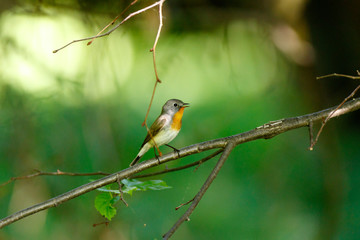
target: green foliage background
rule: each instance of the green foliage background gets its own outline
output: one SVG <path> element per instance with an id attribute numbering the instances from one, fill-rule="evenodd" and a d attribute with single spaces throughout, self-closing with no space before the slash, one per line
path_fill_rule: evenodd
<path id="1" fill-rule="evenodd" d="M 157 29 L 157 11 L 151 11 L 133 19 L 108 37 L 96 40 L 90 47 L 81 42 L 52 55 L 53 50 L 74 39 L 94 35 L 115 16 L 125 3 L 69 1 L 60 6 L 56 1 L 44 2 L 21 1 L 16 4 L 5 2 L 0 17 L 0 182 L 5 182 L 11 177 L 29 174 L 35 169 L 46 171 L 88 172 L 97 171 L 113 172 L 126 168 L 136 154 L 146 132 L 141 126 L 151 96 L 154 80 L 152 57 L 150 52 Z M 307 21 L 305 11 L 299 21 L 303 27 L 294 26 L 313 48 L 316 58 L 308 58 L 306 62 L 296 62 L 297 58 L 280 48 L 274 41 L 274 23 L 264 20 L 261 16 L 271 14 L 269 9 L 255 8 L 257 14 L 249 16 L 240 13 L 255 11 L 254 7 L 245 1 L 239 5 L 225 0 L 225 7 L 209 2 L 204 3 L 204 10 L 198 16 L 192 12 L 198 9 L 176 1 L 169 1 L 163 30 L 157 50 L 157 66 L 162 83 L 158 87 L 148 123 L 155 119 L 165 101 L 170 98 L 178 98 L 191 103 L 191 107 L 185 111 L 182 131 L 172 143 L 177 148 L 246 131 L 272 120 L 301 115 L 338 104 L 353 88 L 342 79 L 328 79 L 321 83 L 314 76 L 349 69 L 354 71 L 341 73 L 353 74 L 358 66 L 349 60 L 347 67 L 335 68 L 329 59 L 323 62 L 318 40 L 327 35 L 323 32 L 314 35 L 310 16 Z M 354 113 L 329 122 L 314 151 L 308 151 L 309 139 L 307 128 L 286 133 L 269 140 L 261 140 L 241 145 L 234 150 L 218 176 L 191 217 L 191 221 L 183 224 L 173 239 L 358 239 L 360 235 L 359 179 L 360 161 L 358 114 Z M 97 213 L 94 206 L 95 192 L 87 194 L 62 205 L 12 224 L 0 231 L 0 239 L 159 239 L 185 211 L 186 206 L 175 212 L 175 207 L 191 199 L 197 192 L 216 163 L 215 159 L 202 165 L 197 171 L 190 169 L 158 177 L 173 188 L 162 191 L 137 192 L 126 198 L 129 208 L 117 202 L 117 214 L 108 225 L 91 226 L 106 220 Z M 53 197 L 88 182 L 90 178 L 59 176 L 21 180 L 0 188 L 0 218 L 4 217 L 14 212 Z M 166 165 L 178 166 L 200 159 L 203 155 L 199 154 Z M 206 14 L 210 9 L 225 17 L 219 22 Z M 298 40 L 281 35 L 286 43 Z M 345 46 L 358 52 L 358 45 Z M 283 18 L 281 24 L 294 24 Z M 273 11 L 274 18 L 281 16 L 279 12 Z M 143 160 L 153 156 L 150 150 Z M 236 5 L 236 11 L 230 10 L 231 4 Z M 334 85 L 337 80 L 344 85 Z M 163 147 L 164 152 L 171 151 Z"/>

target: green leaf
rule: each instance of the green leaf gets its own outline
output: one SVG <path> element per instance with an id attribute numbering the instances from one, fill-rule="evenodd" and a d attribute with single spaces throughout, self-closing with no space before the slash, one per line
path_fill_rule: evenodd
<path id="1" fill-rule="evenodd" d="M 96 190 L 103 192 L 113 193 L 116 194 L 120 194 L 120 191 L 115 189 L 111 189 L 104 187 L 100 188 L 99 188 Z"/>
<path id="2" fill-rule="evenodd" d="M 164 181 L 160 180 L 151 180 L 143 182 L 140 181 L 135 179 L 125 179 L 121 181 L 124 185 L 123 189 L 122 189 L 124 193 L 128 193 L 128 194 L 132 195 L 133 191 L 138 191 L 157 190 L 162 190 L 166 189 L 171 188 L 171 187 L 167 185 Z"/>
<path id="3" fill-rule="evenodd" d="M 120 182 L 125 185 L 122 188 L 123 193 L 127 194 L 132 195 L 134 191 L 138 191 L 157 190 L 162 190 L 166 189 L 171 188 L 171 187 L 167 185 L 164 181 L 160 180 L 151 180 L 143 182 L 135 179 L 124 179 Z M 105 186 L 96 190 L 107 193 L 120 194 L 120 191 L 117 189 L 112 189 L 111 190 L 109 186 Z"/>
<path id="4" fill-rule="evenodd" d="M 116 208 L 112 205 L 115 203 L 119 200 L 119 196 L 113 196 L 113 194 L 109 192 L 103 192 L 99 194 L 98 194 L 95 199 L 95 207 L 100 214 L 109 220 L 110 220 L 115 216 L 117 211 Z"/>

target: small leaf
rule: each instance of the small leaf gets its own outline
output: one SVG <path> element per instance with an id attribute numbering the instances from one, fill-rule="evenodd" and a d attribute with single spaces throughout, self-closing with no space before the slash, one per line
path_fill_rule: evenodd
<path id="1" fill-rule="evenodd" d="M 164 181 L 160 180 L 151 180 L 143 182 L 135 179 L 124 179 L 121 181 L 123 185 L 122 190 L 122 192 L 127 194 L 132 195 L 134 191 L 138 191 L 157 190 L 162 190 L 166 189 L 171 188 L 171 187 L 167 185 Z M 96 189 L 99 191 L 106 193 L 110 193 L 119 195 L 120 191 L 117 189 L 111 189 L 108 184 L 108 186 Z"/>
<path id="2" fill-rule="evenodd" d="M 124 187 L 122 189 L 123 192 L 128 194 L 131 195 L 132 195 L 133 191 L 138 191 L 138 188 L 135 186 L 128 186 L 124 185 Z"/>
<path id="3" fill-rule="evenodd" d="M 126 193 L 132 194 L 133 191 L 137 191 L 156 190 L 161 190 L 170 188 L 164 181 L 160 180 L 151 180 L 143 182 L 139 181 L 140 180 L 133 179 L 127 180 L 129 179 L 125 179 L 121 181 L 124 185 L 123 189 L 124 193 L 126 189 L 127 192 Z"/>
<path id="4" fill-rule="evenodd" d="M 103 192 L 113 193 L 116 194 L 120 194 L 120 191 L 115 189 L 111 189 L 104 187 L 100 188 L 99 188 L 96 190 Z"/>
<path id="5" fill-rule="evenodd" d="M 95 199 L 95 207 L 100 214 L 110 220 L 115 216 L 117 211 L 113 204 L 119 200 L 119 196 L 117 196 L 113 197 L 113 194 L 109 192 L 103 192 L 99 194 L 98 194 Z"/>

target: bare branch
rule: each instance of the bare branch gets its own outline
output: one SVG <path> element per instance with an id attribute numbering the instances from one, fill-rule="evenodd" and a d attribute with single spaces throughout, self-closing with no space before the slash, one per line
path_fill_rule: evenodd
<path id="1" fill-rule="evenodd" d="M 340 109 L 345 103 L 346 102 L 355 95 L 356 92 L 360 89 L 360 85 L 347 97 L 331 112 L 329 114 L 323 122 L 319 131 L 318 132 L 316 137 L 309 148 L 309 150 L 313 150 L 314 145 L 316 144 L 318 140 L 320 135 L 323 130 L 324 127 L 330 118 L 335 117 L 339 115 L 341 115 L 341 111 L 339 111 L 339 107 Z"/>
<path id="2" fill-rule="evenodd" d="M 313 123 L 314 122 L 310 121 L 308 127 L 309 131 L 310 145 L 311 146 L 312 145 L 314 140 L 313 139 Z"/>
<path id="3" fill-rule="evenodd" d="M 125 201 L 122 189 L 122 184 L 120 180 L 121 179 L 117 179 L 117 181 L 119 188 L 120 195 L 120 199 L 126 206 L 127 207 L 128 207 L 128 203 Z"/>
<path id="4" fill-rule="evenodd" d="M 246 132 L 226 137 L 195 144 L 184 148 L 180 149 L 178 153 L 172 152 L 161 157 L 157 158 L 153 158 L 147 161 L 144 161 L 138 164 L 110 175 L 78 187 L 58 196 L 15 213 L 0 220 L 0 229 L 10 224 L 28 216 L 52 207 L 55 207 L 61 204 L 86 193 L 109 184 L 132 176 L 135 174 L 145 170 L 173 160 L 213 149 L 224 148 L 230 142 L 236 145 L 259 139 L 268 139 L 284 132 L 309 125 L 310 121 L 315 122 L 319 122 L 337 108 L 335 107 L 301 116 L 279 120 L 272 123 L 267 124 Z M 360 98 L 355 99 L 347 102 L 337 110 L 333 116 L 340 116 L 360 109 Z"/>
<path id="5" fill-rule="evenodd" d="M 109 35 L 124 23 L 131 18 L 135 16 L 148 10 L 157 6 L 163 2 L 165 0 L 161 0 L 153 4 L 139 10 L 130 14 L 113 28 L 107 32 L 103 34 L 93 36 L 85 38 L 74 40 L 71 42 L 58 49 L 54 50 L 53 53 L 57 53 L 57 52 L 74 43 L 89 40 L 91 40 Z"/>
<path id="6" fill-rule="evenodd" d="M 90 40 L 87 45 L 90 45 L 95 39 L 109 35 L 119 27 L 125 22 L 134 16 L 135 16 L 159 5 L 159 25 L 156 37 L 153 46 L 150 50 L 153 55 L 153 62 L 155 75 L 156 79 L 148 109 L 147 110 L 144 121 L 141 126 L 146 126 L 147 131 L 152 139 L 152 137 L 148 127 L 146 123 L 151 107 L 154 97 L 156 90 L 157 84 L 162 82 L 159 78 L 156 63 L 156 49 L 158 41 L 160 37 L 163 24 L 163 5 L 166 0 L 160 0 L 157 2 L 130 14 L 124 19 L 114 27 L 106 33 L 100 34 L 110 26 L 114 24 L 117 19 L 133 5 L 138 1 L 134 0 L 124 11 L 106 26 L 95 36 L 74 40 L 60 48 L 53 51 L 53 53 L 57 53 L 57 52 L 74 43 L 82 41 Z M 161 157 L 162 154 L 157 145 L 155 141 L 154 141 L 157 151 Z"/>
<path id="7" fill-rule="evenodd" d="M 331 77 L 343 77 L 353 79 L 360 79 L 360 76 L 354 76 L 342 74 L 332 73 L 334 74 L 323 75 L 325 76 L 316 77 L 317 80 Z M 359 72 L 360 71 L 357 71 L 358 75 L 360 75 Z"/>
<path id="8" fill-rule="evenodd" d="M 194 210 L 213 181 L 216 177 L 220 170 L 223 165 L 228 158 L 231 152 L 236 145 L 234 140 L 230 140 L 226 145 L 222 154 L 218 162 L 209 176 L 192 202 L 192 203 L 188 209 L 173 226 L 163 237 L 164 240 L 166 240 L 170 238 L 173 234 L 180 226 L 184 221 L 187 221 Z"/>
<path id="9" fill-rule="evenodd" d="M 98 226 L 101 225 L 105 224 L 103 225 L 107 226 L 109 225 L 109 222 L 107 221 L 104 222 L 96 223 L 91 226 L 96 227 Z"/>
<path id="10" fill-rule="evenodd" d="M 29 179 L 32 178 L 40 176 L 92 176 L 101 175 L 106 176 L 111 174 L 109 173 L 99 171 L 97 172 L 81 173 L 65 172 L 58 170 L 56 171 L 58 172 L 42 172 L 38 170 L 35 170 L 36 172 L 32 174 L 26 175 L 24 176 L 12 177 L 7 181 L 1 184 L 0 183 L 0 188 L 8 184 L 17 180 Z M 177 171 L 191 167 L 200 164 L 209 160 L 217 155 L 223 151 L 223 149 L 220 149 L 212 154 L 197 161 L 183 166 L 169 169 L 167 169 L 157 172 L 147 174 L 132 176 L 128 178 L 130 179 L 139 178 L 143 178 L 153 176 L 160 175 L 165 173 Z"/>
<path id="11" fill-rule="evenodd" d="M 186 202 L 181 204 L 174 209 L 177 210 L 184 206 L 189 204 L 190 203 L 194 201 L 195 197 L 190 200 Z"/>
<path id="12" fill-rule="evenodd" d="M 338 116 L 335 114 L 339 114 L 341 112 L 337 112 L 339 108 L 343 106 L 349 99 L 353 97 L 360 88 L 360 85 L 354 89 L 352 93 L 348 96 L 338 105 L 336 109 L 335 109 L 331 112 L 329 114 L 326 118 L 322 123 L 320 130 L 318 132 L 316 137 L 314 141 L 311 141 L 311 146 L 310 144 L 309 150 L 313 150 L 313 148 L 317 142 L 321 133 L 322 132 L 324 127 L 330 118 Z M 353 79 L 360 79 L 360 72 L 358 70 L 357 73 L 359 76 L 352 76 L 348 75 L 340 74 L 335 73 L 319 77 L 316 78 L 318 79 L 322 79 L 330 77 L 343 77 Z M 311 134 L 311 138 L 312 140 L 312 136 Z"/>
<path id="13" fill-rule="evenodd" d="M 116 16 L 115 19 L 114 19 L 106 26 L 90 41 L 86 44 L 88 45 L 92 44 L 92 43 L 97 37 L 98 36 L 109 27 L 109 26 L 114 24 L 117 20 L 119 18 L 133 5 L 139 0 L 135 0 L 129 4 L 120 14 L 121 15 Z"/>
<path id="14" fill-rule="evenodd" d="M 0 188 L 8 184 L 17 180 L 28 179 L 33 178 L 39 176 L 57 176 L 61 175 L 72 176 L 87 176 L 102 175 L 107 176 L 105 175 L 110 175 L 110 173 L 101 172 L 101 171 L 96 172 L 84 173 L 83 173 L 63 172 L 59 170 L 58 170 L 55 172 L 42 172 L 38 170 L 34 170 L 36 171 L 35 173 L 23 176 L 13 177 L 11 178 L 7 181 L 1 184 L 0 183 Z"/>
<path id="15" fill-rule="evenodd" d="M 192 167 L 193 166 L 198 165 L 211 159 L 216 156 L 224 150 L 222 149 L 219 150 L 206 157 L 202 158 L 202 159 L 192 163 L 179 167 L 178 167 L 167 169 L 157 172 L 146 174 L 138 175 L 129 177 L 130 179 L 135 178 L 142 178 L 159 175 L 167 173 L 181 170 Z"/>
<path id="16" fill-rule="evenodd" d="M 153 62 L 155 75 L 156 79 L 153 90 L 148 109 L 147 110 L 144 121 L 142 124 L 143 127 L 145 125 L 150 137 L 152 137 L 148 127 L 146 123 L 151 107 L 154 97 L 156 89 L 158 83 L 161 83 L 161 80 L 159 78 L 156 63 L 156 49 L 157 45 L 161 32 L 163 24 L 163 10 L 162 12 L 163 3 L 166 1 L 164 0 L 160 0 L 159 3 L 159 25 L 157 33 L 153 47 L 149 50 L 152 52 L 153 56 Z M 160 156 L 161 156 L 161 153 L 158 147 L 154 141 L 156 147 L 158 151 Z"/>

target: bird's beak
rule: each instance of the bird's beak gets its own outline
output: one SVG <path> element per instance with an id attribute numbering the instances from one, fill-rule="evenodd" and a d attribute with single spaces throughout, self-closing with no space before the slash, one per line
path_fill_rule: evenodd
<path id="1" fill-rule="evenodd" d="M 183 106 L 181 107 L 190 107 L 190 104 L 188 103 L 183 103 Z"/>

